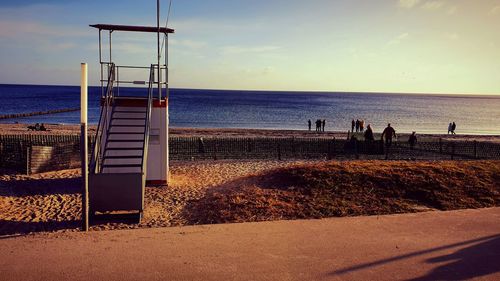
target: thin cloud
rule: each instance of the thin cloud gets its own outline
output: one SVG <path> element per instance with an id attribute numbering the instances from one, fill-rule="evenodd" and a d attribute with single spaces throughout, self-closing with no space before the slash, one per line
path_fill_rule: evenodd
<path id="1" fill-rule="evenodd" d="M 428 1 L 422 5 L 422 8 L 426 10 L 438 10 L 442 8 L 445 4 L 444 2 L 440 1 Z"/>
<path id="2" fill-rule="evenodd" d="M 452 7 L 451 7 L 445 12 L 449 15 L 453 15 L 457 13 L 458 9 L 458 7 L 454 6 Z"/>
<path id="3" fill-rule="evenodd" d="M 81 30 L 75 29 L 77 28 L 67 26 L 67 27 L 48 25 L 38 22 L 28 21 L 6 20 L 0 20 L 0 37 L 6 37 L 11 38 L 31 36 L 44 37 L 77 37 L 88 36 L 91 34 L 87 31 Z"/>
<path id="4" fill-rule="evenodd" d="M 399 5 L 400 7 L 410 9 L 418 5 L 421 1 L 419 0 L 399 0 Z"/>
<path id="5" fill-rule="evenodd" d="M 489 13 L 491 15 L 495 15 L 500 14 L 500 6 L 496 6 L 492 8 Z"/>
<path id="6" fill-rule="evenodd" d="M 281 49 L 281 47 L 275 46 L 255 46 L 251 47 L 239 46 L 226 46 L 221 48 L 222 53 L 227 54 L 233 54 L 254 53 L 264 53 L 276 51 L 276 50 Z"/>
<path id="7" fill-rule="evenodd" d="M 447 36 L 446 37 L 450 40 L 454 40 L 452 41 L 460 39 L 460 35 L 456 33 L 449 33 L 445 35 Z"/>
<path id="8" fill-rule="evenodd" d="M 205 42 L 190 40 L 189 39 L 185 40 L 169 39 L 169 44 L 171 44 L 173 46 L 178 46 L 185 47 L 191 49 L 199 49 L 203 48 L 207 46 L 207 43 Z"/>
<path id="9" fill-rule="evenodd" d="M 403 33 L 401 34 L 395 38 L 391 40 L 386 44 L 389 46 L 393 45 L 397 45 L 399 44 L 403 41 L 408 39 L 409 37 L 409 33 Z"/>

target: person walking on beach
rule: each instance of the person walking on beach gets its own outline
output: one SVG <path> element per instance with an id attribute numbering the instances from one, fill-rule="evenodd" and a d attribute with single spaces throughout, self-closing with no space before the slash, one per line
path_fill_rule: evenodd
<path id="1" fill-rule="evenodd" d="M 390 147 L 392 144 L 392 140 L 393 136 L 395 138 L 397 137 L 396 134 L 395 130 L 392 128 L 390 122 L 384 130 L 381 136 L 381 140 L 383 141 L 385 136 L 385 141 L 386 147 Z"/>
<path id="2" fill-rule="evenodd" d="M 364 120 L 360 120 L 360 132 L 364 132 L 364 128 L 365 122 Z"/>
<path id="3" fill-rule="evenodd" d="M 356 128 L 356 132 L 359 132 L 360 123 L 359 119 L 357 119 L 355 124 Z"/>
<path id="4" fill-rule="evenodd" d="M 408 142 L 410 146 L 411 149 L 414 149 L 414 147 L 417 142 L 416 132 L 414 131 L 413 131 L 408 140 Z"/>
<path id="5" fill-rule="evenodd" d="M 310 119 L 308 121 L 308 130 L 311 131 L 311 129 L 312 123 Z"/>
<path id="6" fill-rule="evenodd" d="M 320 132 L 321 130 L 321 120 L 317 119 L 316 122 L 316 132 Z"/>
<path id="7" fill-rule="evenodd" d="M 365 130 L 364 135 L 365 141 L 374 141 L 374 138 L 373 131 L 370 124 L 368 124 L 366 131 Z"/>
<path id="8" fill-rule="evenodd" d="M 351 132 L 354 132 L 355 127 L 355 123 L 354 119 L 352 119 L 351 126 Z"/>
<path id="9" fill-rule="evenodd" d="M 321 123 L 322 127 L 322 132 L 325 132 L 326 121 L 324 118 L 322 121 L 322 125 Z"/>
<path id="10" fill-rule="evenodd" d="M 455 134 L 456 126 L 455 122 L 454 121 L 452 124 L 451 131 L 451 132 L 454 136 L 456 133 Z"/>
<path id="11" fill-rule="evenodd" d="M 449 123 L 448 128 L 448 133 L 449 135 L 452 131 L 452 123 Z"/>

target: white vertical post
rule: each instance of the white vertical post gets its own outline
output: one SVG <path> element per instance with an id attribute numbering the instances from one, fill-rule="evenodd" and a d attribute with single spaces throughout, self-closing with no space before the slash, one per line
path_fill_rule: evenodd
<path id="1" fill-rule="evenodd" d="M 89 216 L 88 183 L 88 148 L 87 117 L 88 109 L 87 107 L 88 103 L 88 71 L 86 63 L 81 63 L 81 121 L 81 132 L 80 143 L 81 157 L 82 187 L 82 231 L 88 231 L 89 227 Z"/>

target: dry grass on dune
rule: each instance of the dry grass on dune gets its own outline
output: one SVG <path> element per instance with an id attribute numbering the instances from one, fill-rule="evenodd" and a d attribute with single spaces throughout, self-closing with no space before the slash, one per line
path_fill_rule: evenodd
<path id="1" fill-rule="evenodd" d="M 277 169 L 239 180 L 230 184 L 231 188 L 221 188 L 208 192 L 204 198 L 190 203 L 186 208 L 184 214 L 189 217 L 189 222 L 198 224 L 271 220 L 282 219 L 322 218 L 326 217 L 389 214 L 419 211 L 429 209 L 446 210 L 500 206 L 500 161 L 481 161 L 459 162 L 448 161 L 430 162 L 395 162 L 373 161 L 355 161 L 308 164 Z"/>
<path id="2" fill-rule="evenodd" d="M 145 191 L 145 204 L 144 217 L 140 225 L 118 221 L 100 222 L 92 226 L 92 230 L 174 226 L 197 224 L 293 219 L 321 218 L 328 217 L 403 213 L 433 209 L 446 210 L 500 206 L 500 161 L 450 161 L 428 162 L 362 161 L 333 162 L 275 161 L 204 161 L 200 162 L 174 162 L 171 169 L 172 179 L 168 187 L 147 187 Z M 0 236 L 43 231 L 69 231 L 77 229 L 80 223 L 81 206 L 79 170 L 75 169 L 31 175 L 0 174 Z"/>

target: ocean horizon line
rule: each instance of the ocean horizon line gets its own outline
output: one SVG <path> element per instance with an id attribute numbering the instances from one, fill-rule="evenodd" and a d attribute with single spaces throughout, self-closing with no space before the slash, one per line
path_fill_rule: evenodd
<path id="1" fill-rule="evenodd" d="M 173 87 L 169 90 L 190 90 L 197 91 L 195 90 L 229 92 L 256 92 L 263 93 L 267 92 L 293 94 L 295 93 L 300 94 L 312 93 L 313 94 L 345 94 L 368 95 L 386 95 L 395 96 L 399 95 L 416 96 L 448 97 L 469 98 L 487 98 L 500 99 L 500 93 L 488 94 L 458 93 L 451 93 L 431 92 L 427 93 L 413 92 L 393 92 L 371 91 L 338 91 L 316 90 L 277 90 L 255 89 L 232 89 L 198 88 L 191 88 Z M 80 87 L 80 85 L 70 85 L 48 84 L 22 84 L 0 83 L 0 86 L 31 86 L 64 87 Z M 122 88 L 139 89 L 144 87 L 137 86 L 139 87 L 119 87 Z M 102 87 L 99 85 L 89 85 L 89 87 Z"/>

